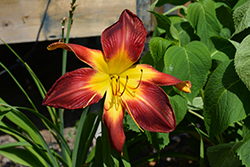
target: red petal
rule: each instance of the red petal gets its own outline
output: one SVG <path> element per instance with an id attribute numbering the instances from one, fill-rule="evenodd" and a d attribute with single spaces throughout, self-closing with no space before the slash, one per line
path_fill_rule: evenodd
<path id="1" fill-rule="evenodd" d="M 106 72 L 107 74 L 108 70 L 108 66 L 104 58 L 103 52 L 99 50 L 91 49 L 80 45 L 74 44 L 67 44 L 60 42 L 55 42 L 57 43 L 53 43 L 46 48 L 49 50 L 54 50 L 58 48 L 62 48 L 67 50 L 69 51 L 73 51 L 78 58 L 89 65 L 93 68 L 99 71 Z"/>
<path id="2" fill-rule="evenodd" d="M 170 132 L 174 130 L 176 126 L 176 121 L 174 112 L 167 96 L 163 90 L 156 85 L 152 84 L 151 83 L 142 81 L 141 84 L 138 89 L 136 89 L 134 93 L 132 91 L 122 96 L 123 102 L 126 108 L 130 115 L 132 114 L 132 116 L 141 127 L 149 131 L 156 132 L 166 132 L 166 133 Z"/>
<path id="3" fill-rule="evenodd" d="M 107 60 L 110 67 L 110 72 L 114 74 L 114 72 L 118 74 L 126 69 L 136 62 L 140 56 L 140 55 L 143 50 L 146 37 L 147 33 L 145 28 L 140 18 L 128 10 L 124 10 L 119 19 L 116 23 L 104 30 L 101 37 L 102 46 Z"/>
<path id="4" fill-rule="evenodd" d="M 88 68 L 83 68 L 70 72 L 69 72 L 59 78 L 53 86 L 46 95 L 42 105 L 46 105 L 57 108 L 74 109 L 83 108 L 94 103 L 96 103 L 102 98 L 104 94 L 107 89 L 109 83 L 107 81 L 108 76 L 102 73 L 100 73 L 95 70 Z"/>
<path id="5" fill-rule="evenodd" d="M 125 140 L 125 136 L 123 128 L 123 127 L 124 107 L 122 106 L 121 99 L 117 96 L 113 96 L 111 88 L 107 91 L 105 102 L 104 104 L 103 121 L 108 130 L 110 145 L 114 148 L 120 153 L 122 152 L 122 150 Z"/>
<path id="6" fill-rule="evenodd" d="M 171 75 L 164 73 L 158 71 L 151 66 L 146 64 L 138 64 L 134 66 L 123 72 L 120 76 L 123 77 L 128 76 L 130 80 L 134 80 L 133 79 L 137 81 L 140 80 L 142 74 L 142 80 L 145 81 L 151 82 L 157 85 L 165 86 L 172 85 L 179 89 L 180 90 L 187 93 L 190 93 L 191 85 L 190 81 L 183 81 Z"/>

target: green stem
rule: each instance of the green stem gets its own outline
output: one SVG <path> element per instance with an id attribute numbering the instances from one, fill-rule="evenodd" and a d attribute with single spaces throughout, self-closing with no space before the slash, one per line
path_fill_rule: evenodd
<path id="1" fill-rule="evenodd" d="M 203 167 L 204 159 L 204 144 L 203 140 L 202 135 L 200 132 L 200 129 L 196 127 L 196 126 L 193 122 L 192 124 L 195 128 L 200 137 L 200 167 Z"/>
<path id="2" fill-rule="evenodd" d="M 75 0 L 72 0 L 71 6 L 71 10 L 69 12 L 69 17 L 67 31 L 65 42 L 66 43 L 70 42 L 69 41 L 70 32 L 71 28 L 72 22 L 74 11 L 76 7 L 75 5 L 74 7 Z M 64 109 L 59 109 L 59 117 L 60 121 L 59 122 L 60 132 L 64 137 Z M 63 50 L 62 63 L 62 73 L 60 74 L 64 75 L 66 73 L 67 59 L 67 50 Z M 62 147 L 62 156 L 65 160 L 70 161 L 66 155 L 66 151 L 64 147 Z M 62 21 L 62 36 L 64 39 L 64 27 L 65 23 L 66 22 Z M 62 40 L 64 40 L 63 38 Z"/>
<path id="3" fill-rule="evenodd" d="M 200 92 L 203 102 L 204 100 L 204 90 L 202 89 L 201 88 Z"/>
<path id="4" fill-rule="evenodd" d="M 70 32 L 72 24 L 73 17 L 74 11 L 76 7 L 77 6 L 74 6 L 75 1 L 73 0 L 72 1 L 71 6 L 71 10 L 69 12 L 69 16 L 68 23 L 67 32 L 66 36 L 65 43 L 68 43 L 69 41 Z M 66 73 L 67 56 L 67 50 L 63 50 L 62 66 L 62 75 Z M 62 37 L 64 37 L 64 29 L 63 27 L 62 32 L 63 32 Z"/>
<path id="5" fill-rule="evenodd" d="M 64 33 L 65 27 L 65 23 L 67 19 L 68 18 L 64 17 L 61 19 L 62 29 L 62 37 L 61 41 L 64 42 Z"/>
<path id="6" fill-rule="evenodd" d="M 203 120 L 204 120 L 204 117 L 197 113 L 191 110 L 188 110 L 188 112 L 194 115 Z"/>

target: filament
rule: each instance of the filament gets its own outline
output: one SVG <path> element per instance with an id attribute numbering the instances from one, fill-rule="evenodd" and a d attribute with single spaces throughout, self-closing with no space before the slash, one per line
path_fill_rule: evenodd
<path id="1" fill-rule="evenodd" d="M 143 70 L 141 68 L 140 72 L 141 71 L 140 79 L 138 85 L 134 88 L 127 86 L 131 89 L 136 89 L 140 86 L 142 79 Z"/>
<path id="2" fill-rule="evenodd" d="M 130 115 L 132 119 L 140 130 L 143 132 L 145 131 L 139 126 L 139 125 L 135 119 L 127 104 L 125 100 L 123 100 L 124 103 L 126 107 L 125 107 Z"/>
<path id="3" fill-rule="evenodd" d="M 119 95 L 117 96 L 121 97 L 123 95 L 127 87 L 133 90 L 137 89 L 140 85 L 142 80 L 143 73 L 143 69 L 140 69 L 141 74 L 140 75 L 139 81 L 136 87 L 131 87 L 128 85 L 128 81 L 129 79 L 128 75 L 126 75 L 126 79 L 125 83 L 122 83 L 120 80 L 120 76 L 114 75 L 113 75 L 110 77 L 111 81 L 112 92 L 113 96 Z M 128 90 L 127 90 L 130 95 L 134 97 L 133 93 Z M 123 89 L 121 92 L 121 85 L 125 87 Z M 114 79 L 116 80 L 113 80 Z"/>
<path id="4" fill-rule="evenodd" d="M 118 76 L 118 78 L 116 80 L 117 86 L 118 84 L 117 88 L 117 92 L 121 91 L 120 90 L 120 76 Z"/>
<path id="5" fill-rule="evenodd" d="M 126 76 L 126 80 L 123 91 L 121 92 L 119 96 L 121 97 L 123 94 L 125 92 L 128 81 L 128 76 Z"/>

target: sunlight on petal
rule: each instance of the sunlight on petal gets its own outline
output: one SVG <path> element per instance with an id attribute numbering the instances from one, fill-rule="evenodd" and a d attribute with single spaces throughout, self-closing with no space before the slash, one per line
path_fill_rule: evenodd
<path id="1" fill-rule="evenodd" d="M 143 128 L 150 131 L 155 132 L 166 132 L 166 133 L 170 132 L 174 130 L 176 126 L 176 122 L 175 117 L 172 106 L 171 105 L 167 96 L 163 90 L 157 86 L 148 82 L 146 82 L 142 81 L 141 86 L 137 89 L 132 92 L 132 90 L 125 92 L 127 93 L 123 96 L 122 97 L 122 102 L 123 100 L 126 105 L 127 110 L 130 110 L 132 115 L 138 124 Z"/>
<path id="2" fill-rule="evenodd" d="M 138 60 L 143 50 L 146 37 L 147 33 L 145 28 L 142 22 L 139 17 L 128 10 L 124 10 L 119 19 L 116 23 L 104 30 L 101 36 L 101 41 L 106 60 L 110 67 L 110 73 L 114 73 L 118 74 L 128 68 L 134 63 Z"/>
<path id="3" fill-rule="evenodd" d="M 54 50 L 58 48 L 62 48 L 67 50 L 69 51 L 73 51 L 78 58 L 82 61 L 89 65 L 94 69 L 107 73 L 109 72 L 109 69 L 107 64 L 104 58 L 103 52 L 99 50 L 91 49 L 80 45 L 74 44 L 67 44 L 60 42 L 55 42 L 57 43 L 53 43 L 46 48 L 49 50 Z"/>

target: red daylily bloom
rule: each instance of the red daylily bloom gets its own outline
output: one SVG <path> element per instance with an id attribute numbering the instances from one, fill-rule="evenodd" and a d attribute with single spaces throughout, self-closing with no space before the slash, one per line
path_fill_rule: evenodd
<path id="1" fill-rule="evenodd" d="M 172 85 L 182 91 L 190 93 L 191 83 L 188 81 L 182 81 L 170 75 L 155 70 L 151 65 L 141 64 L 132 65 L 138 60 L 143 49 L 147 33 L 143 24 L 139 17 L 128 10 L 124 10 L 119 19 L 116 23 L 109 27 L 102 33 L 101 40 L 103 51 L 91 49 L 75 44 L 67 44 L 59 42 L 51 44 L 47 50 L 53 50 L 57 48 L 63 48 L 70 51 L 73 51 L 78 58 L 93 68 L 83 68 L 67 73 L 59 78 L 47 94 L 42 104 L 57 108 L 74 109 L 82 108 L 98 102 L 106 94 L 105 98 L 103 116 L 103 121 L 108 130 L 110 142 L 111 146 L 121 153 L 125 140 L 125 136 L 123 128 L 123 120 L 125 109 L 126 109 L 139 128 L 141 127 L 149 131 L 158 132 L 170 132 L 174 130 L 176 126 L 176 119 L 172 107 L 166 94 L 158 85 L 166 86 L 167 85 Z"/>

